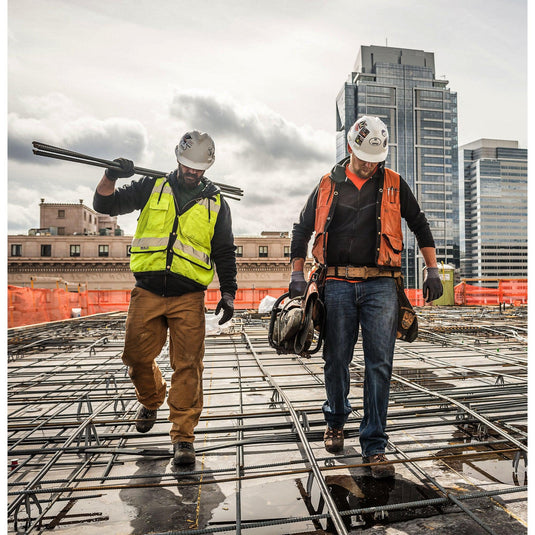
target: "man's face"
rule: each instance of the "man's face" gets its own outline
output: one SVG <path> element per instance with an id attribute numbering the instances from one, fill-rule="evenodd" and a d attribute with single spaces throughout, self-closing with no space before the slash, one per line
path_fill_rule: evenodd
<path id="1" fill-rule="evenodd" d="M 356 157 L 354 153 L 351 153 L 351 170 L 358 176 L 364 180 L 372 177 L 378 164 L 377 162 L 367 162 L 360 159 Z"/>
<path id="2" fill-rule="evenodd" d="M 179 163 L 179 175 L 178 180 L 184 184 L 186 188 L 191 189 L 197 187 L 205 171 L 191 168 L 186 166 Z"/>

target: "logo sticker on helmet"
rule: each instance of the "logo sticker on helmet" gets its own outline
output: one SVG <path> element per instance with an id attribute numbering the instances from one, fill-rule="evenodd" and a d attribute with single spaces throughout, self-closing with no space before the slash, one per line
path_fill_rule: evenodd
<path id="1" fill-rule="evenodd" d="M 378 146 L 381 145 L 381 141 L 378 137 L 374 137 L 369 140 L 370 145 L 374 146 Z"/>
<path id="2" fill-rule="evenodd" d="M 192 136 L 188 133 L 184 135 L 180 141 L 180 146 L 182 150 L 186 150 L 187 148 L 191 148 L 193 144 Z"/>

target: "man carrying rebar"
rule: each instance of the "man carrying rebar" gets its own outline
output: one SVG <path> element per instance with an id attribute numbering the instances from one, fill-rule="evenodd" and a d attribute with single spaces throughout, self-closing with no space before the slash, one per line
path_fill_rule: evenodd
<path id="1" fill-rule="evenodd" d="M 429 302 L 439 298 L 443 291 L 437 267 L 434 240 L 427 221 L 407 183 L 396 173 L 383 165 L 388 153 L 388 133 L 386 125 L 377 117 L 363 116 L 348 131 L 347 142 L 349 156 L 334 166 L 331 172 L 325 175 L 309 197 L 293 230 L 291 249 L 292 272 L 289 287 L 290 297 L 302 295 L 306 286 L 303 270 L 309 240 L 314 230 L 316 234 L 312 252 L 317 263 L 325 268 L 324 300 L 325 308 L 324 349 L 323 353 L 326 396 L 323 411 L 327 425 L 324 435 L 325 449 L 332 453 L 342 451 L 344 443 L 344 426 L 352 409 L 348 399 L 350 383 L 349 369 L 360 324 L 365 364 L 363 395 L 364 410 L 359 435 L 364 463 L 377 463 L 371 469 L 373 478 L 393 477 L 395 472 L 393 464 L 386 464 L 385 450 L 388 438 L 385 430 L 398 315 L 396 280 L 401 274 L 401 255 L 403 244 L 401 221 L 402 216 L 416 237 L 426 265 L 426 275 L 423 285 L 424 299 Z"/>
<path id="2" fill-rule="evenodd" d="M 155 360 L 165 344 L 169 329 L 169 357 L 173 371 L 167 402 L 170 410 L 169 419 L 172 424 L 170 432 L 175 464 L 190 464 L 195 461 L 194 430 L 199 420 L 203 405 L 202 379 L 205 329 L 204 300 L 205 290 L 214 277 L 214 263 L 218 275 L 221 294 L 215 313 L 223 312 L 220 324 L 230 321 L 234 312 L 234 298 L 237 288 L 235 250 L 230 209 L 217 186 L 204 177 L 204 173 L 215 161 L 215 145 L 209 134 L 193 131 L 185 133 L 175 150 L 179 168 L 160 178 L 145 177 L 116 189 L 116 179 L 133 176 L 134 162 L 123 158 L 114 160 L 120 168 L 107 168 L 96 189 L 93 204 L 95 211 L 113 216 L 141 210 L 131 247 L 130 266 L 137 282 L 132 292 L 126 324 L 125 344 L 122 359 L 127 366 L 141 406 L 136 416 L 136 430 L 144 434 L 152 428 L 157 418 L 157 410 L 165 400 L 167 385 Z"/>

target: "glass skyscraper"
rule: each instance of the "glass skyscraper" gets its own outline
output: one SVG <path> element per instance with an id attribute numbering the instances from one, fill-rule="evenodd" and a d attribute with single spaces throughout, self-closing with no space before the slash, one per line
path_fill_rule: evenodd
<path id="1" fill-rule="evenodd" d="M 481 139 L 461 147 L 464 161 L 465 256 L 462 263 L 463 275 L 468 278 L 502 278 L 507 277 L 526 278 L 528 273 L 527 229 L 527 149 L 518 148 L 518 142 L 492 139 Z"/>
<path id="2" fill-rule="evenodd" d="M 457 119 L 457 95 L 449 89 L 447 80 L 435 78 L 434 53 L 410 49 L 375 46 L 361 46 L 353 71 L 337 96 L 336 107 L 336 140 L 337 162 L 347 156 L 346 130 L 362 115 L 372 115 L 380 117 L 388 127 L 390 148 L 386 166 L 398 172 L 409 184 L 428 220 L 435 240 L 438 261 L 459 267 L 460 259 L 458 146 Z M 421 288 L 424 262 L 413 235 L 403 220 L 404 249 L 402 266 L 406 288 Z"/>

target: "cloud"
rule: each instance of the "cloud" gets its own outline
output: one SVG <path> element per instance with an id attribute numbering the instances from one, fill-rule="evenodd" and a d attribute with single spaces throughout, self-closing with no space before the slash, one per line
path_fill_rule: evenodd
<path id="1" fill-rule="evenodd" d="M 306 125 L 298 126 L 274 111 L 259 103 L 243 103 L 234 98 L 198 91 L 176 92 L 168 104 L 173 117 L 160 117 L 153 133 L 151 128 L 151 145 L 149 153 L 147 130 L 136 120 L 120 117 L 102 119 L 90 116 L 74 102 L 57 93 L 24 99 L 9 116 L 9 196 L 8 212 L 10 232 L 20 232 L 39 225 L 39 200 L 44 197 L 47 202 L 71 202 L 83 197 L 85 205 L 92 206 L 92 194 L 102 172 L 95 168 L 32 155 L 31 141 L 35 140 L 107 159 L 123 156 L 145 164 L 154 153 L 158 154 L 156 167 L 161 170 L 176 164 L 173 153 L 174 145 L 185 129 L 196 128 L 210 132 L 216 141 L 217 162 L 206 175 L 214 181 L 241 187 L 245 193 L 240 203 L 229 199 L 236 234 L 257 234 L 264 230 L 276 229 L 289 230 L 308 196 L 321 176 L 332 167 L 334 159 L 334 138 L 332 134 Z M 131 235 L 136 225 L 137 212 L 119 217 L 119 224 Z M 164 163 L 168 152 L 169 161 Z"/>
<path id="2" fill-rule="evenodd" d="M 217 151 L 220 144 L 231 146 L 233 151 L 239 159 L 253 169 L 262 169 L 268 167 L 272 169 L 297 168 L 314 163 L 327 163 L 332 161 L 333 149 L 332 134 L 306 126 L 298 126 L 267 107 L 257 103 L 241 103 L 230 97 L 205 91 L 180 91 L 175 93 L 170 106 L 170 113 L 172 117 L 192 126 L 209 132 L 214 137 Z"/>
<path id="3" fill-rule="evenodd" d="M 8 114 L 8 159 L 22 162 L 34 162 L 35 158 L 32 152 L 31 142 L 35 140 L 52 145 L 107 159 L 123 156 L 136 161 L 147 154 L 148 138 L 145 128 L 139 121 L 120 117 L 101 119 L 84 115 L 65 95 L 53 93 L 42 97 L 29 97 L 21 101 L 18 112 Z M 58 160 L 47 159 L 48 164 Z"/>

